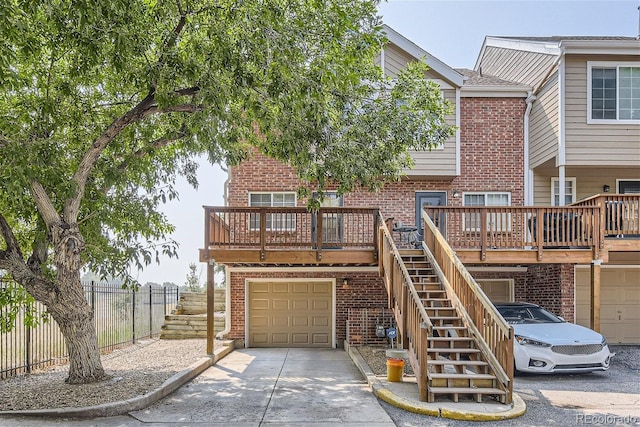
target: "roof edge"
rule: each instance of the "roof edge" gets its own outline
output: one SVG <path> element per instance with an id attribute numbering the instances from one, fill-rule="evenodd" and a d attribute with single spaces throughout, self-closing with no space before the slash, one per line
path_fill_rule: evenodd
<path id="1" fill-rule="evenodd" d="M 461 87 L 464 81 L 464 77 L 449 66 L 392 28 L 386 24 L 383 24 L 383 31 L 389 41 L 404 50 L 418 60 L 424 60 L 431 69 L 453 84 L 454 86 Z"/>

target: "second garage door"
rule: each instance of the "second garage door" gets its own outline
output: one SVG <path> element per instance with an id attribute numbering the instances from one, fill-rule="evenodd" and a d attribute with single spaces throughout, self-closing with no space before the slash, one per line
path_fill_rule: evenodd
<path id="1" fill-rule="evenodd" d="M 619 343 L 632 344 L 640 343 L 640 287 L 640 269 L 636 267 L 614 267 L 601 269 L 601 320 L 600 331 L 611 344 Z M 576 286 L 576 323 L 589 327 L 590 323 L 590 267 L 577 267 L 575 276 Z"/>
<path id="2" fill-rule="evenodd" d="M 270 281 L 253 281 L 248 284 L 248 347 L 332 347 L 333 341 L 333 281 L 290 281 L 286 282 Z"/>

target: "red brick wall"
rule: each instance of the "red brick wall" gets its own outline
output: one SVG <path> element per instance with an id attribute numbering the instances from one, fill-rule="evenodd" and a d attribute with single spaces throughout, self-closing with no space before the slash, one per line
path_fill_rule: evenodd
<path id="1" fill-rule="evenodd" d="M 557 315 L 561 316 L 566 320 L 570 322 L 575 322 L 574 291 L 574 264 L 542 264 L 540 265 L 529 265 L 527 276 L 526 295 L 526 301 L 540 305 Z"/>
<path id="2" fill-rule="evenodd" d="M 462 198 L 453 198 L 453 191 L 466 192 L 479 191 L 510 192 L 512 205 L 522 205 L 524 200 L 523 143 L 523 123 L 525 104 L 522 98 L 461 98 L 461 175 L 452 180 L 445 179 L 415 180 L 404 179 L 400 182 L 389 183 L 378 193 L 356 192 L 344 195 L 344 206 L 379 207 L 384 217 L 391 217 L 408 224 L 415 223 L 415 192 L 420 191 L 447 191 L 448 206 L 462 205 Z M 255 152 L 251 158 L 231 169 L 228 197 L 228 206 L 248 206 L 248 192 L 296 191 L 299 183 L 292 169 L 286 165 Z M 298 204 L 303 207 L 306 200 L 299 200 Z"/>
<path id="3" fill-rule="evenodd" d="M 348 308 L 347 331 L 347 340 L 351 346 L 360 346 L 364 345 L 384 347 L 388 347 L 390 342 L 389 338 L 376 336 L 376 326 L 381 325 L 386 329 L 395 325 L 395 321 L 392 309 L 380 308 Z"/>
<path id="4" fill-rule="evenodd" d="M 346 327 L 349 308 L 387 308 L 387 294 L 382 280 L 377 273 L 366 273 L 344 272 L 335 273 L 327 272 L 310 273 L 290 272 L 234 272 L 230 274 L 231 298 L 231 327 L 228 337 L 232 339 L 238 339 L 245 338 L 245 280 L 277 278 L 306 279 L 336 279 L 336 338 L 338 347 L 342 347 L 346 336 Z M 344 287 L 343 278 L 348 278 L 348 284 Z"/>

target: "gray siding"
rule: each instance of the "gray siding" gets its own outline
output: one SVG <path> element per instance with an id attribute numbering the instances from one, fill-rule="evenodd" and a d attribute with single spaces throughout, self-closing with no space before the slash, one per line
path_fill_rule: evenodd
<path id="1" fill-rule="evenodd" d="M 610 61 L 624 62 L 629 61 L 640 61 L 640 56 L 623 58 L 618 57 L 602 56 L 596 58 L 572 55 L 566 57 L 566 90 L 565 95 L 566 109 L 566 123 L 565 127 L 566 143 L 566 165 L 594 165 L 623 166 L 640 165 L 640 124 L 587 124 L 587 60 Z"/>
<path id="2" fill-rule="evenodd" d="M 576 201 L 598 194 L 602 194 L 604 184 L 609 185 L 611 194 L 616 191 L 616 179 L 631 180 L 640 178 L 637 168 L 629 167 L 623 168 L 597 167 L 568 167 L 565 171 L 566 178 L 576 178 Z M 540 205 L 547 206 L 551 204 L 551 177 L 558 177 L 558 172 L 556 168 L 539 168 L 534 173 L 534 204 L 540 206 Z"/>
<path id="3" fill-rule="evenodd" d="M 553 64 L 557 57 L 553 55 L 529 52 L 510 49 L 487 46 L 485 49 L 479 65 L 483 74 L 495 76 L 508 80 L 521 83 L 535 87 L 540 84 Z"/>
<path id="4" fill-rule="evenodd" d="M 411 152 L 413 158 L 415 163 L 414 168 L 406 171 L 407 175 L 415 177 L 426 176 L 455 176 L 456 153 L 455 136 L 448 139 L 445 143 L 443 149 L 435 149 L 431 151 L 416 152 L 416 151 Z M 443 90 L 445 99 L 449 101 L 452 105 L 455 105 L 455 90 Z M 455 115 L 452 114 L 447 117 L 447 123 L 451 125 L 455 125 Z"/>
<path id="5" fill-rule="evenodd" d="M 393 78 L 397 76 L 400 70 L 404 69 L 409 62 L 414 62 L 418 60 L 397 46 L 392 44 L 390 44 L 385 47 L 384 53 L 385 57 L 385 67 L 384 71 L 386 76 Z M 441 79 L 441 76 L 431 71 L 429 71 L 425 74 L 426 78 Z M 379 54 L 376 61 L 379 65 L 380 62 L 380 56 Z"/>
<path id="6" fill-rule="evenodd" d="M 533 104 L 530 116 L 529 140 L 530 154 L 530 167 L 533 168 L 537 167 L 553 158 L 557 155 L 559 132 L 558 109 L 559 102 L 558 89 L 558 72 L 556 71 L 543 86 L 536 95 L 537 99 Z"/>
<path id="7" fill-rule="evenodd" d="M 414 151 L 410 153 L 415 161 L 414 168 L 405 171 L 407 175 L 413 177 L 434 176 L 439 177 L 444 176 L 448 177 L 455 176 L 455 166 L 456 154 L 455 137 L 452 137 L 445 143 L 444 148 L 420 152 Z M 417 60 L 416 59 L 395 45 L 389 45 L 385 47 L 385 74 L 390 77 L 395 77 L 409 62 Z M 443 92 L 445 98 L 455 107 L 455 89 L 445 89 Z M 442 76 L 430 71 L 425 74 L 425 78 L 442 79 Z M 455 125 L 455 113 L 447 116 L 447 122 L 451 125 Z"/>

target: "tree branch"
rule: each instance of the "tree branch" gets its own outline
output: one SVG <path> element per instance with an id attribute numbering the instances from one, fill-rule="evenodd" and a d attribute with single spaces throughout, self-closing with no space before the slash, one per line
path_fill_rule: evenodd
<path id="1" fill-rule="evenodd" d="M 37 208 L 44 221 L 46 226 L 49 231 L 53 225 L 61 222 L 61 219 L 51 200 L 42 185 L 37 181 L 33 181 L 31 184 L 31 192 Z"/>
<path id="2" fill-rule="evenodd" d="M 172 136 L 164 136 L 160 138 L 154 140 L 147 143 L 141 148 L 132 153 L 130 157 L 134 157 L 141 158 L 148 154 L 151 150 L 161 148 L 166 146 L 188 135 L 188 134 L 184 128 L 179 132 Z M 121 162 L 117 169 L 120 171 L 124 171 L 128 167 L 129 161 L 125 160 Z"/>
<path id="3" fill-rule="evenodd" d="M 0 234 L 5 242 L 8 249 L 0 251 L 0 268 L 9 270 L 9 260 L 22 260 L 22 253 L 18 242 L 11 227 L 4 216 L 0 213 Z"/>

